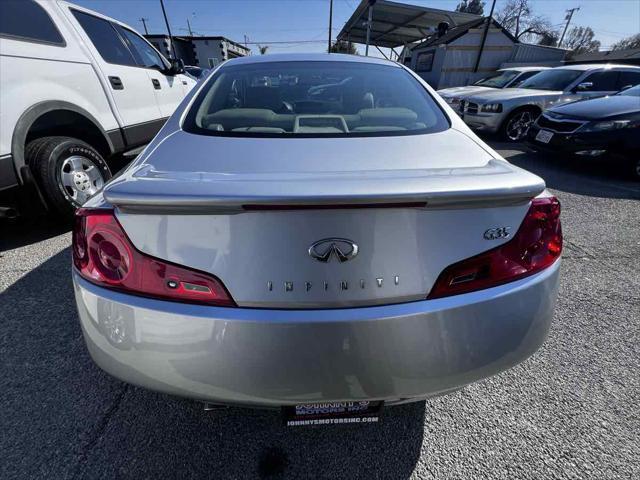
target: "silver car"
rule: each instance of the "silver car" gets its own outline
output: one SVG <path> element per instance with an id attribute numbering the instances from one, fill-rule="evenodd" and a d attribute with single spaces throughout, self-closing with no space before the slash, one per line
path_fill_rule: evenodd
<path id="1" fill-rule="evenodd" d="M 462 102 L 461 108 L 464 120 L 472 129 L 483 132 L 500 133 L 508 141 L 519 141 L 524 139 L 529 128 L 546 108 L 582 99 L 612 94 L 626 87 L 640 83 L 640 67 L 617 65 L 588 64 L 563 66 L 541 72 L 525 81 L 516 88 L 475 94 L 468 97 Z"/>
<path id="2" fill-rule="evenodd" d="M 495 91 L 506 88 L 514 88 L 518 86 L 527 79 L 541 71 L 549 69 L 549 67 L 532 66 L 530 67 L 517 67 L 498 70 L 492 74 L 470 85 L 446 88 L 436 91 L 454 110 L 459 111 L 462 100 L 470 96 L 482 93 Z"/>
<path id="3" fill-rule="evenodd" d="M 225 62 L 189 95 L 150 145 L 128 169 L 77 212 L 73 236 L 73 281 L 80 320 L 89 352 L 99 366 L 117 378 L 146 388 L 217 404 L 296 408 L 295 412 L 317 412 L 318 408 L 354 408 L 372 403 L 392 405 L 445 393 L 512 367 L 536 352 L 547 335 L 555 304 L 562 245 L 559 201 L 547 192 L 542 179 L 507 162 L 476 137 L 423 80 L 399 64 L 360 56 L 317 54 L 252 56 Z M 324 96 L 312 95 L 319 85 L 335 85 Z"/>

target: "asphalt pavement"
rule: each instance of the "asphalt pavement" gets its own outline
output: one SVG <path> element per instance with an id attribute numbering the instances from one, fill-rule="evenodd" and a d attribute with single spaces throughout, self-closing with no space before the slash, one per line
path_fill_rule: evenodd
<path id="1" fill-rule="evenodd" d="M 549 338 L 539 352 L 519 366 L 450 395 L 385 411 L 382 424 L 284 428 L 277 412 L 235 408 L 205 413 L 200 404 L 123 384 L 94 366 L 85 348 L 77 318 L 70 279 L 70 235 L 65 227 L 46 220 L 0 224 L 0 478 L 223 478 L 384 478 L 599 479 L 640 478 L 640 184 L 627 179 L 622 168 L 611 161 L 576 161 L 533 154 L 507 144 L 493 145 L 514 163 L 540 174 L 562 202 L 565 239 L 560 295 Z"/>

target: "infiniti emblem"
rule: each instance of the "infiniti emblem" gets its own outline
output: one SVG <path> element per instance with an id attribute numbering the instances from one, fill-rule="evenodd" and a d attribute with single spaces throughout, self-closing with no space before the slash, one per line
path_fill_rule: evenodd
<path id="1" fill-rule="evenodd" d="M 309 247 L 308 252 L 311 257 L 321 262 L 325 263 L 329 262 L 332 256 L 335 256 L 340 263 L 345 262 L 355 257 L 358 253 L 358 245 L 350 240 L 342 238 L 327 238 L 315 242 Z"/>

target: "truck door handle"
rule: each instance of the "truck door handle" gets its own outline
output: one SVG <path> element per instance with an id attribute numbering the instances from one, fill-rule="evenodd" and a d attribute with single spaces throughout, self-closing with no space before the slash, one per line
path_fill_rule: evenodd
<path id="1" fill-rule="evenodd" d="M 113 89 L 116 90 L 123 90 L 124 86 L 120 78 L 116 76 L 109 76 L 108 78 L 110 82 Z"/>
<path id="2" fill-rule="evenodd" d="M 155 79 L 152 79 L 152 82 L 155 89 L 161 89 L 161 86 L 159 80 Z"/>

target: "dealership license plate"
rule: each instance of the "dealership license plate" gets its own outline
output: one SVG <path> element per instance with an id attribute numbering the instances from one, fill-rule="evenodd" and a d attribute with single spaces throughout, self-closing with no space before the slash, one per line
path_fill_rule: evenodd
<path id="1" fill-rule="evenodd" d="M 540 130 L 537 134 L 535 138 L 535 140 L 545 144 L 550 142 L 553 136 L 553 132 L 552 132 L 545 130 Z"/>
<path id="2" fill-rule="evenodd" d="M 303 404 L 283 407 L 283 421 L 286 426 L 327 425 L 338 424 L 371 423 L 379 423 L 383 404 L 381 401 L 355 401 L 353 402 L 325 402 L 309 404 Z"/>

